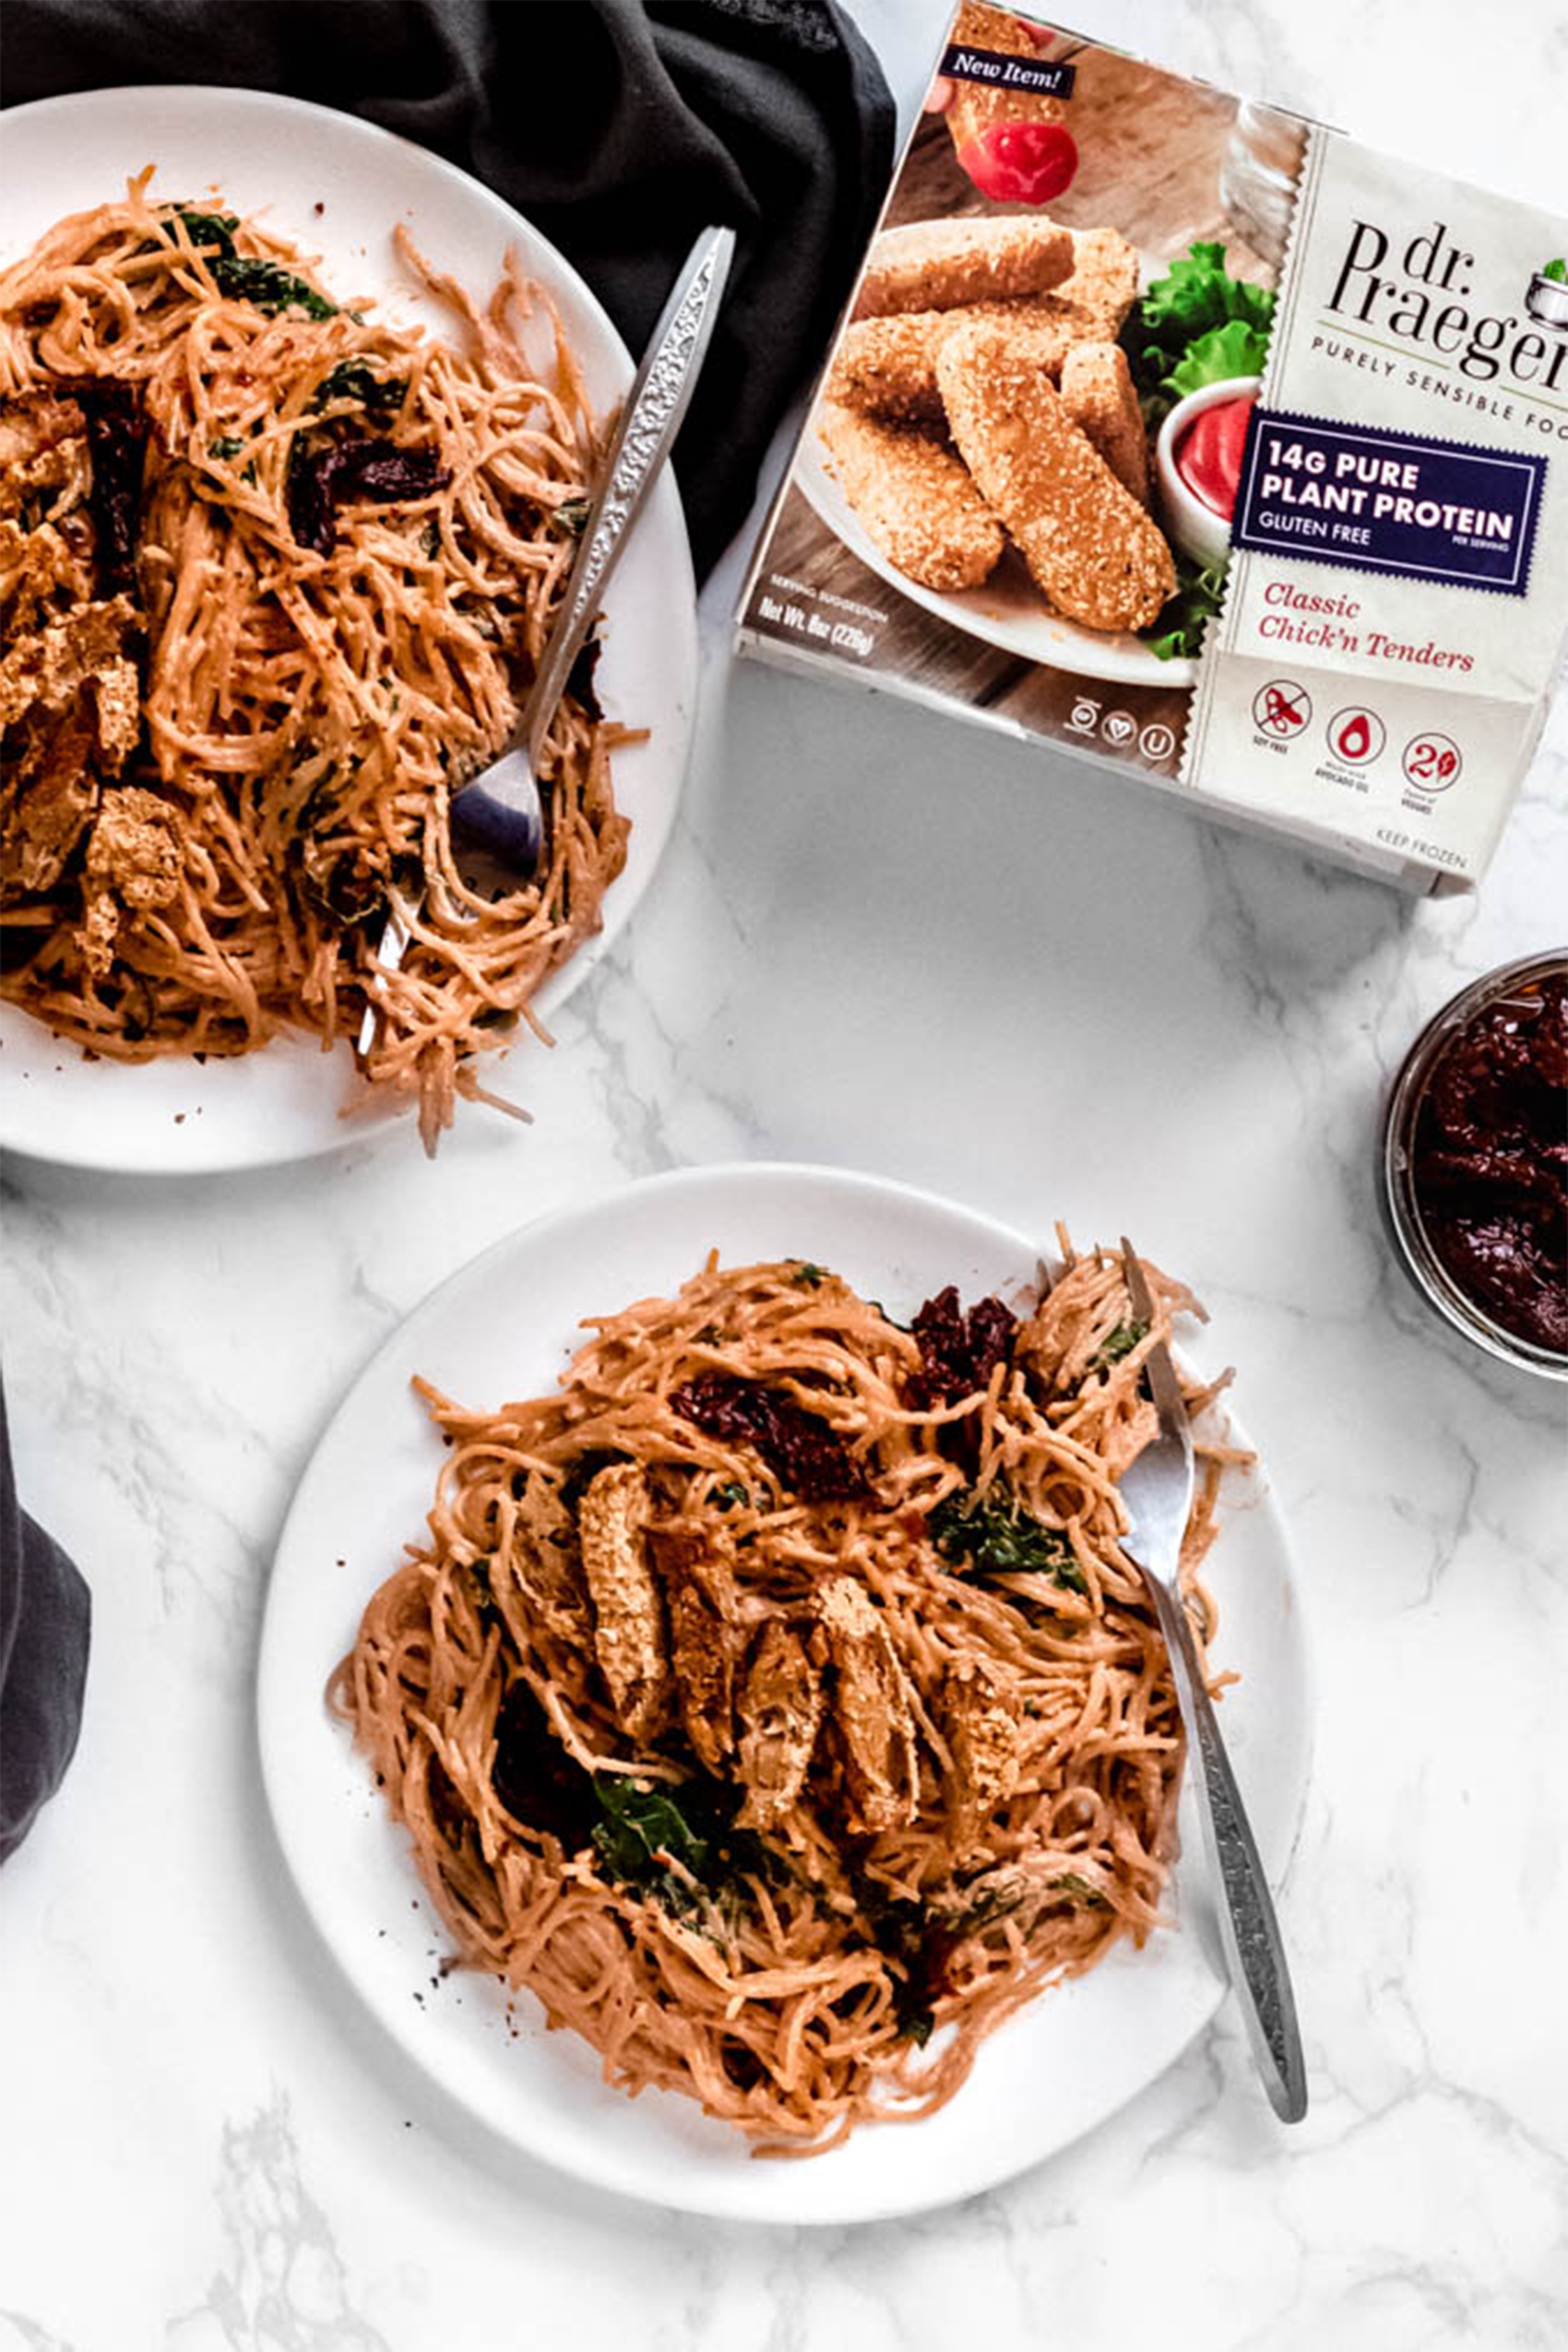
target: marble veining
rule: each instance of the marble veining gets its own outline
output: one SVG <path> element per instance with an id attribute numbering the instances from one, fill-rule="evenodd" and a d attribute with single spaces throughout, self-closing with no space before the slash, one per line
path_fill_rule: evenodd
<path id="1" fill-rule="evenodd" d="M 1568 2340 L 1568 1881 L 1563 1871 L 1564 1487 L 1559 1397 L 1462 1354 L 1403 1283 L 1379 1228 L 1372 1141 L 1381 1093 L 1417 1027 L 1474 973 L 1562 933 L 1568 704 L 1560 704 L 1489 880 L 1474 898 L 1415 903 L 1050 757 L 897 705 L 728 661 L 740 547 L 704 596 L 705 695 L 690 785 L 657 887 L 526 1068 L 532 1129 L 467 1118 L 431 1170 L 406 1129 L 365 1138 L 321 1163 L 226 1181 L 108 1180 L 14 1161 L 3 1181 L 5 1373 L 25 1502 L 82 1560 L 95 1589 L 87 1728 L 66 1787 L 0 1879 L 0 2352 L 493 2352 L 566 2339 L 584 2352 L 935 2352 L 956 2342 L 1095 2352 L 1157 2338 L 1174 2352 L 1554 2352 Z M 403 2061 L 350 1999 L 294 1901 L 263 1806 L 249 1705 L 267 1568 L 289 1500 L 327 1417 L 388 1332 L 439 1278 L 531 1214 L 637 1174 L 707 1158 L 827 1158 L 921 1182 L 1033 1228 L 1131 1233 L 1200 1291 L 1291 1524 L 1310 1607 L 1319 1682 L 1313 1783 L 1280 1918 L 1292 1955 L 1313 2105 L 1294 2132 L 1273 2123 L 1231 2009 L 1160 2081 L 1074 2149 L 957 2209 L 862 2228 L 763 2231 L 646 2210 L 578 2188 L 505 2148 Z M 1087 30 L 1546 204 L 1561 203 L 1568 29 L 1526 0 L 1409 14 L 1327 0 L 1306 16 L 1277 0 L 1101 0 Z M 909 118 L 938 38 L 940 0 L 857 0 Z"/>

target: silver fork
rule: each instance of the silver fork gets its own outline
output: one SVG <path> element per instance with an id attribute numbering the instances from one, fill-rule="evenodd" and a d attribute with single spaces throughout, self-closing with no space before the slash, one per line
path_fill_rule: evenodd
<path id="1" fill-rule="evenodd" d="M 581 544 L 531 688 L 512 737 L 495 761 L 455 793 L 450 805 L 453 852 L 465 884 L 478 894 L 493 897 L 515 889 L 536 871 L 546 835 L 538 777 L 545 738 L 629 531 L 686 411 L 713 329 L 736 242 L 732 229 L 706 230 L 695 244 L 661 315 L 627 398 L 582 529 Z M 384 927 L 374 959 L 385 973 L 397 970 L 409 943 L 408 929 L 392 914 Z M 373 1050 L 383 1009 L 373 997 L 363 1017 L 356 1043 L 362 1059 Z"/>
<path id="2" fill-rule="evenodd" d="M 1122 1475 L 1120 1491 L 1133 1526 L 1121 1549 L 1142 1573 L 1168 1649 L 1178 1702 L 1196 1770 L 1193 1776 L 1208 1862 L 1223 1895 L 1218 1919 L 1230 1978 L 1245 2020 L 1253 2052 L 1275 2111 L 1285 2122 L 1301 2120 L 1307 2108 L 1305 2069 L 1285 1950 L 1262 1864 L 1210 1699 L 1180 1586 L 1180 1553 L 1194 1489 L 1191 1422 L 1166 1343 L 1158 1340 L 1144 1360 L 1148 1387 L 1158 1419 L 1158 1433 Z M 1152 1325 L 1155 1308 L 1144 1270 L 1125 1236 L 1122 1242 L 1126 1284 L 1135 1317 Z"/>

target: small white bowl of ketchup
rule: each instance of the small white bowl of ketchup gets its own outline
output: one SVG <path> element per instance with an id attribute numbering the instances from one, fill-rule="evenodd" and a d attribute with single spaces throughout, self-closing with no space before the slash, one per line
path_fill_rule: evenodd
<path id="1" fill-rule="evenodd" d="M 1156 470 L 1161 505 L 1172 537 L 1188 554 L 1205 565 L 1221 563 L 1227 558 L 1248 423 L 1262 379 L 1255 376 L 1218 381 L 1182 398 L 1160 425 L 1156 445 Z"/>

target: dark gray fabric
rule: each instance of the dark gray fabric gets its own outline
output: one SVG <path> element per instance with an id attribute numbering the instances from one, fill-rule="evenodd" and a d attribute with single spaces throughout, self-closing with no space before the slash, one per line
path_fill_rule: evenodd
<path id="1" fill-rule="evenodd" d="M 80 1724 L 90 1632 L 90 1593 L 77 1570 L 62 1550 L 18 1507 L 3 1392 L 0 1387 L 0 1861 L 5 1860 L 27 1835 L 42 1805 L 56 1789 L 75 1752 Z"/>
<path id="2" fill-rule="evenodd" d="M 676 271 L 699 230 L 710 221 L 735 227 L 739 245 L 725 310 L 674 457 L 701 576 L 744 519 L 766 444 L 788 401 L 820 360 L 880 203 L 890 168 L 894 111 L 874 58 L 829 0 L 6 0 L 0 24 L 4 99 L 7 103 L 124 82 L 205 82 L 281 91 L 352 112 L 430 147 L 487 183 L 563 250 L 593 286 L 636 353 L 645 345 Z"/>

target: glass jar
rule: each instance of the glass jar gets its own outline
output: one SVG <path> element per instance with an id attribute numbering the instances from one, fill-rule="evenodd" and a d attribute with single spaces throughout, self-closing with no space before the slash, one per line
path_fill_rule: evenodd
<path id="1" fill-rule="evenodd" d="M 1430 1307 L 1452 1328 L 1486 1353 L 1515 1367 L 1559 1382 L 1568 1381 L 1568 1357 L 1504 1325 L 1463 1287 L 1437 1252 L 1423 1215 L 1418 1175 L 1418 1126 L 1430 1085 L 1443 1058 L 1478 1018 L 1511 996 L 1526 999 L 1547 978 L 1568 977 L 1568 951 L 1558 949 L 1502 967 L 1467 986 L 1444 1004 L 1418 1035 L 1390 1088 L 1383 1121 L 1381 1191 L 1385 1221 L 1403 1268 Z"/>

